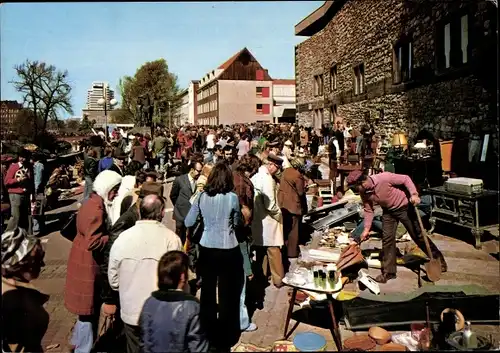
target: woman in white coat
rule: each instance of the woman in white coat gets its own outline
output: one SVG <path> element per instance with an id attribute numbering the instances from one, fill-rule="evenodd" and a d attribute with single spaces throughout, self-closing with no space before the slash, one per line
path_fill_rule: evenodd
<path id="1" fill-rule="evenodd" d="M 280 208 L 277 202 L 277 186 L 273 176 L 277 172 L 282 168 L 283 160 L 271 153 L 257 172 L 251 179 L 255 189 L 253 219 L 252 222 L 252 232 L 253 244 L 256 250 L 256 262 L 259 269 L 262 265 L 262 272 L 254 275 L 259 276 L 267 281 L 267 268 L 270 267 L 273 284 L 279 288 L 283 285 L 284 271 L 281 253 L 281 248 L 284 244 L 282 216 Z"/>

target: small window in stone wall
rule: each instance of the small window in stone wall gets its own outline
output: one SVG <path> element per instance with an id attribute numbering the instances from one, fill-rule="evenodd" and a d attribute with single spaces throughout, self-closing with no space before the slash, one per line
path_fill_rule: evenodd
<path id="1" fill-rule="evenodd" d="M 322 96 L 323 94 L 324 83 L 323 78 L 323 74 L 319 74 L 321 75 L 315 75 L 314 78 L 314 96 Z"/>
<path id="2" fill-rule="evenodd" d="M 439 22 L 436 26 L 436 65 L 438 71 L 443 71 L 452 68 L 457 68 L 466 64 L 469 60 L 470 53 L 469 38 L 470 34 L 469 29 L 469 14 L 457 14 L 447 20 Z"/>
<path id="3" fill-rule="evenodd" d="M 337 89 L 337 65 L 334 65 L 330 70 L 330 91 L 333 91 Z"/>
<path id="4" fill-rule="evenodd" d="M 334 123 L 337 116 L 337 104 L 334 104 L 330 109 L 330 123 L 332 124 Z"/>
<path id="5" fill-rule="evenodd" d="M 412 76 L 413 57 L 412 48 L 412 42 L 407 40 L 399 42 L 394 46 L 393 57 L 393 83 L 396 84 L 407 81 L 411 80 Z"/>
<path id="6" fill-rule="evenodd" d="M 317 129 L 321 129 L 323 122 L 323 109 L 315 109 L 313 115 L 313 128 Z"/>
<path id="7" fill-rule="evenodd" d="M 364 93 L 365 77 L 365 75 L 364 64 L 362 63 L 354 67 L 354 94 L 356 95 Z"/>

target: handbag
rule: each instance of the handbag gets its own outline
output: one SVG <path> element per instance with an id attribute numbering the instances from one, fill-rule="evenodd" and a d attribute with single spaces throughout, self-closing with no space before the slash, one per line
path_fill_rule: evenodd
<path id="1" fill-rule="evenodd" d="M 125 346 L 125 338 L 123 332 L 123 325 L 121 321 L 113 317 L 101 314 L 98 326 L 98 336 L 93 345 L 91 352 L 110 352 L 118 352 L 123 351 L 123 347 Z"/>
<path id="2" fill-rule="evenodd" d="M 192 228 L 191 226 L 190 239 L 191 243 L 195 244 L 199 244 L 201 240 L 203 234 L 204 228 L 204 223 L 202 214 L 200 206 L 201 196 L 202 198 L 203 193 L 201 193 L 198 198 L 198 205 L 199 213 L 196 221 L 194 226 Z"/>
<path id="3" fill-rule="evenodd" d="M 72 214 L 67 222 L 62 228 L 60 231 L 61 235 L 65 238 L 72 242 L 76 236 L 77 234 L 77 226 L 76 224 L 77 212 L 73 214 Z"/>

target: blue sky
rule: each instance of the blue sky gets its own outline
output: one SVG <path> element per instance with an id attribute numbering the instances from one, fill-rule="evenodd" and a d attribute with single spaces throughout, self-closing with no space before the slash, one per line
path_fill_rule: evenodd
<path id="1" fill-rule="evenodd" d="M 294 36 L 294 26 L 323 3 L 322 1 L 232 2 L 206 2 L 139 3 L 3 3 L 0 8 L 1 38 L 1 100 L 21 99 L 9 82 L 16 77 L 13 66 L 27 59 L 44 61 L 61 69 L 67 69 L 73 88 L 73 108 L 76 115 L 80 115 L 85 103 L 87 91 L 93 81 L 108 81 L 115 90 L 119 78 L 125 75 L 132 75 L 143 63 L 164 57 L 169 65 L 169 69 L 178 75 L 181 88 L 186 86 L 190 80 L 200 78 L 246 46 L 274 78 L 294 78 L 294 46 L 307 38 Z"/>

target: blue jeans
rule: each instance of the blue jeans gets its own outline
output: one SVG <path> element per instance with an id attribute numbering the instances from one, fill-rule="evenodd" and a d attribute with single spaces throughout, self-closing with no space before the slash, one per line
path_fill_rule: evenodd
<path id="1" fill-rule="evenodd" d="M 97 324 L 88 318 L 90 317 L 80 316 L 79 317 L 73 329 L 73 334 L 71 339 L 71 343 L 74 347 L 74 353 L 90 353 L 93 346 L 94 338 L 94 331 L 95 327 L 92 326 Z"/>
<path id="2" fill-rule="evenodd" d="M 165 160 L 166 156 L 164 153 L 159 153 L 156 155 L 157 163 L 155 167 L 156 171 L 164 171 Z"/>
<path id="3" fill-rule="evenodd" d="M 243 331 L 247 329 L 250 325 L 250 321 L 247 308 L 245 303 L 246 293 L 246 283 L 247 279 L 245 273 L 244 275 L 244 279 L 242 291 L 240 297 L 240 329 Z"/>
<path id="4" fill-rule="evenodd" d="M 90 196 L 92 192 L 93 186 L 93 180 L 88 176 L 85 177 L 84 194 L 84 200 L 87 200 Z"/>
<path id="5" fill-rule="evenodd" d="M 355 241 L 359 242 L 362 232 L 363 234 L 364 228 L 364 220 L 363 218 L 352 233 L 351 236 Z M 371 230 L 379 232 L 382 232 L 382 225 L 383 225 L 381 216 L 377 216 L 373 218 Z"/>

